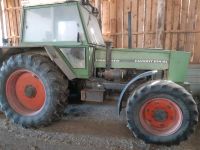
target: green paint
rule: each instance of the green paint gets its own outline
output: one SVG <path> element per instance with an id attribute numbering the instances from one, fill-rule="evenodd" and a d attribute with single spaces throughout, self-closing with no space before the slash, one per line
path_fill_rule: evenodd
<path id="1" fill-rule="evenodd" d="M 189 52 L 175 51 L 171 51 L 170 58 L 170 64 L 168 72 L 168 79 L 176 82 L 184 82 L 185 80 L 186 75 L 189 62 L 191 54 Z"/>
<path id="2" fill-rule="evenodd" d="M 112 68 L 132 68 L 140 70 L 167 70 L 168 72 L 168 80 L 170 80 L 176 82 L 184 82 L 188 64 L 189 63 L 190 53 L 181 51 L 160 50 L 152 49 L 112 49 Z M 106 50 L 104 49 L 97 49 L 95 55 L 95 66 L 98 68 L 105 68 L 106 66 Z"/>
<path id="3" fill-rule="evenodd" d="M 147 69 L 151 70 L 156 69 L 160 70 L 162 69 L 166 69 L 168 68 L 168 64 L 166 63 L 153 63 L 157 60 L 169 62 L 169 52 L 167 51 L 153 51 L 146 49 L 148 50 L 132 49 L 112 49 L 112 68 L 132 68 L 144 70 Z M 96 53 L 95 57 L 96 61 L 95 64 L 97 68 L 105 68 L 106 64 L 105 57 L 106 59 L 106 50 L 100 49 L 95 51 L 97 52 Z M 145 61 L 149 62 L 150 63 L 145 63 Z"/>

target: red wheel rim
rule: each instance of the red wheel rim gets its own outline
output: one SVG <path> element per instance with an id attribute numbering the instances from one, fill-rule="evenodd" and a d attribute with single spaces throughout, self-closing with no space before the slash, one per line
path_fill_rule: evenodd
<path id="1" fill-rule="evenodd" d="M 42 82 L 35 73 L 32 72 L 27 70 L 17 70 L 10 75 L 6 83 L 6 94 L 8 102 L 13 109 L 18 113 L 22 115 L 33 115 L 40 112 L 40 111 L 44 105 L 46 97 L 46 94 L 44 86 Z"/>
<path id="2" fill-rule="evenodd" d="M 182 123 L 183 117 L 182 111 L 181 110 L 177 104 L 169 99 L 163 98 L 155 98 L 147 101 L 142 107 L 139 114 L 141 124 L 146 131 L 154 135 L 161 136 L 166 136 L 174 134 L 180 127 Z"/>

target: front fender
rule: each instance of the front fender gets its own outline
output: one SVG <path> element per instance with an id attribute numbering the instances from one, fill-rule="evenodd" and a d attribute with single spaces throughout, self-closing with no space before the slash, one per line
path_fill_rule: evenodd
<path id="1" fill-rule="evenodd" d="M 128 82 L 122 91 L 118 100 L 118 112 L 119 116 L 122 109 L 122 104 L 123 98 L 126 92 L 129 88 L 130 86 L 134 84 L 134 83 L 140 79 L 150 76 L 156 75 L 155 74 L 159 71 L 155 70 L 153 71 L 149 71 L 141 74 L 135 77 L 129 82 Z"/>

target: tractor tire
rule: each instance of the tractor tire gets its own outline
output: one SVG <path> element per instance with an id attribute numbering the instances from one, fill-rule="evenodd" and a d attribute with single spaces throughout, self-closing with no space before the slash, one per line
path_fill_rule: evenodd
<path id="1" fill-rule="evenodd" d="M 141 139 L 148 144 L 167 145 L 167 146 L 174 145 L 178 145 L 180 142 L 185 140 L 193 133 L 198 121 L 198 111 L 197 106 L 193 98 L 189 92 L 188 92 L 182 87 L 170 81 L 160 80 L 162 81 L 154 81 L 148 82 L 142 85 L 138 88 L 135 91 L 128 99 L 126 110 L 128 125 L 129 128 L 137 138 Z"/>
<path id="2" fill-rule="evenodd" d="M 15 123 L 20 125 L 26 128 L 32 127 L 36 128 L 42 126 L 46 126 L 50 124 L 54 121 L 56 121 L 60 119 L 64 113 L 65 106 L 67 105 L 68 91 L 68 81 L 65 77 L 57 67 L 48 57 L 37 54 L 21 54 L 12 56 L 6 61 L 3 64 L 0 71 L 0 106 L 2 110 L 8 119 Z"/>

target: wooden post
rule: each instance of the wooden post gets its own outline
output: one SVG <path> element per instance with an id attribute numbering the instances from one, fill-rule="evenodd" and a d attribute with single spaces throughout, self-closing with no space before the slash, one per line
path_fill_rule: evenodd
<path id="1" fill-rule="evenodd" d="M 0 17 L 1 31 L 2 39 L 0 39 L 2 42 L 2 40 L 5 36 L 4 31 L 3 20 L 3 16 L 2 5 L 2 1 L 0 0 Z"/>
<path id="2" fill-rule="evenodd" d="M 138 32 L 143 33 L 139 35 L 138 36 L 138 48 L 145 48 L 143 47 L 144 45 L 144 34 L 145 30 L 144 32 L 145 24 L 145 1 L 147 0 L 138 0 Z"/>
<path id="3" fill-rule="evenodd" d="M 193 63 L 200 64 L 200 51 L 199 50 L 200 44 L 199 40 L 200 42 L 200 32 L 198 33 L 196 33 L 195 36 L 194 50 L 193 54 L 194 52 Z M 195 25 L 196 23 L 195 28 L 196 26 L 195 30 L 200 30 L 200 1 L 198 1 L 196 14 L 197 16 L 196 22 Z"/>
<path id="4" fill-rule="evenodd" d="M 95 0 L 95 6 L 98 10 L 99 12 L 99 14 L 97 18 L 101 28 L 102 30 L 102 22 L 101 15 L 102 17 L 101 12 L 101 0 Z"/>
<path id="5" fill-rule="evenodd" d="M 164 48 L 164 42 L 165 36 L 164 38 L 165 34 L 164 32 L 165 22 L 165 7 L 166 9 L 165 5 L 166 1 L 164 0 L 158 0 L 157 13 L 157 17 L 156 32 L 156 48 Z"/>
<path id="6" fill-rule="evenodd" d="M 108 39 L 110 34 L 110 2 L 106 0 L 103 0 L 102 3 L 102 9 L 105 11 L 102 11 L 102 32 L 104 36 L 105 39 Z"/>
<path id="7" fill-rule="evenodd" d="M 139 17 L 138 19 L 139 8 L 139 4 L 138 0 L 133 0 L 135 1 L 132 1 L 131 9 L 132 13 L 132 22 L 133 30 L 132 28 L 133 32 L 134 33 L 138 33 L 138 21 Z M 133 38 L 133 47 L 136 48 L 138 47 L 138 35 L 134 35 Z"/>
<path id="8" fill-rule="evenodd" d="M 117 36 L 113 34 L 117 33 L 117 0 L 110 0 L 110 34 L 113 36 L 111 36 L 113 44 L 112 46 L 116 47 L 117 45 Z"/>
<path id="9" fill-rule="evenodd" d="M 122 27 L 121 25 L 122 29 L 121 28 L 122 32 L 122 48 L 124 48 L 124 3 L 126 2 L 122 1 L 122 7 L 121 5 L 122 9 L 122 13 L 121 11 L 122 15 L 121 18 L 122 16 L 122 21 L 121 19 L 122 23 L 121 21 Z"/>
<path id="10" fill-rule="evenodd" d="M 117 37 L 116 47 L 121 48 L 122 48 L 122 34 L 123 36 L 122 30 L 123 26 L 122 24 L 123 20 L 122 22 L 123 18 L 122 20 L 123 7 L 122 9 L 123 1 L 121 0 L 116 0 L 116 8 L 117 6 L 116 11 L 116 22 L 117 20 L 116 27 L 117 28 L 116 31 L 118 32 L 115 32 L 119 34 L 115 36 Z"/>

